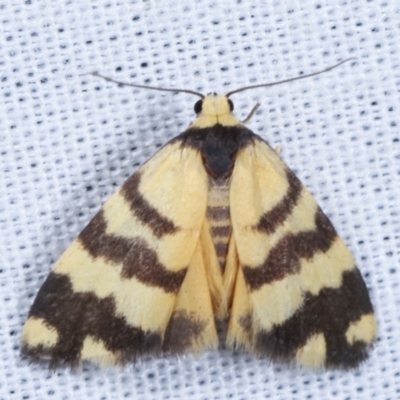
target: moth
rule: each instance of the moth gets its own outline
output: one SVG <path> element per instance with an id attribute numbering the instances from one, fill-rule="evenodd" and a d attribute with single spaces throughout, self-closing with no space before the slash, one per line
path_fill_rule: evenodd
<path id="1" fill-rule="evenodd" d="M 255 87 L 267 86 L 315 75 L 334 68 L 340 63 L 323 71 L 269 84 L 246 87 L 223 95 L 207 95 L 185 90 L 200 97 L 194 107 L 196 118 L 185 131 L 170 141 L 132 175 L 106 203 L 55 264 L 32 305 L 22 333 L 22 354 L 32 360 L 47 359 L 51 366 L 77 366 L 87 360 L 103 365 L 132 363 L 146 354 L 185 354 L 219 347 L 215 320 L 228 320 L 226 346 L 233 348 L 242 348 L 261 357 L 312 368 L 350 369 L 364 361 L 376 335 L 376 322 L 366 286 L 350 252 L 312 196 L 274 150 L 233 115 L 232 94 Z M 131 84 L 135 87 L 157 88 Z"/>

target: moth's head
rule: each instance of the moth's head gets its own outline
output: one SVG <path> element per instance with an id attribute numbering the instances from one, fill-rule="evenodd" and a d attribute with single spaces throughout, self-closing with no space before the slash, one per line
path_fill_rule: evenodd
<path id="1" fill-rule="evenodd" d="M 231 114 L 234 108 L 232 101 L 224 95 L 218 95 L 215 93 L 211 93 L 196 102 L 194 106 L 194 110 L 197 116 L 202 115 L 214 116 L 218 116 L 222 115 Z"/>
<path id="2" fill-rule="evenodd" d="M 215 93 L 211 93 L 197 101 L 194 106 L 194 110 L 197 116 L 196 120 L 191 125 L 192 127 L 205 128 L 219 124 L 225 126 L 233 126 L 241 124 L 241 123 L 232 113 L 234 106 L 231 100 L 226 95 L 218 95 Z"/>

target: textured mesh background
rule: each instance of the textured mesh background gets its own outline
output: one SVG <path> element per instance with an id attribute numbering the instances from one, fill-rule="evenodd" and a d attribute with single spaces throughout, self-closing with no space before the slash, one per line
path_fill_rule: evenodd
<path id="1" fill-rule="evenodd" d="M 0 255 L 0 399 L 318 399 L 400 399 L 399 327 L 400 277 L 399 161 L 400 5 L 398 0 L 221 1 L 197 0 L 132 1 L 0 0 L 0 139 Z M 249 91 L 233 96 L 237 115 L 243 118 L 257 100 L 263 105 L 248 126 L 274 145 L 283 147 L 283 157 L 313 193 L 355 255 L 372 297 L 379 321 L 379 340 L 370 358 L 357 372 L 315 372 L 277 367 L 267 361 L 221 349 L 193 358 L 146 359 L 137 365 L 103 371 L 91 365 L 75 372 L 61 370 L 51 373 L 39 365 L 29 365 L 19 358 L 20 332 L 33 299 L 54 262 L 116 188 L 143 162 L 168 140 L 183 130 L 194 117 L 192 107 L 197 98 L 185 95 L 122 88 L 84 74 L 95 70 L 122 81 L 222 92 L 246 85 L 272 81 L 320 70 L 350 56 L 358 59 L 319 77 L 267 89 Z"/>

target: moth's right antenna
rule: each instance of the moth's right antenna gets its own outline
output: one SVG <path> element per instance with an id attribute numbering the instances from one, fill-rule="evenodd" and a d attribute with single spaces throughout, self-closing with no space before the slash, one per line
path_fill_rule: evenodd
<path id="1" fill-rule="evenodd" d="M 230 97 L 230 96 L 239 92 L 240 92 L 251 89 L 264 87 L 268 87 L 285 83 L 297 80 L 299 80 L 307 78 L 321 74 L 329 71 L 351 60 L 355 60 L 355 58 L 349 58 L 336 64 L 323 70 L 309 74 L 287 79 L 280 81 L 263 84 L 260 84 L 243 87 L 227 93 L 225 97 Z"/>

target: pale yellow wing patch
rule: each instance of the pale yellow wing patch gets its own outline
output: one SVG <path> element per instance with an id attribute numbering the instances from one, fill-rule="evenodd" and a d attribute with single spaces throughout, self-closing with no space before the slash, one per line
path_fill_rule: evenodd
<path id="1" fill-rule="evenodd" d="M 310 337 L 307 341 L 305 345 L 299 349 L 296 353 L 296 362 L 301 365 L 310 368 L 320 368 L 324 366 L 326 358 L 326 343 L 325 338 L 323 334 L 315 334 Z"/>
<path id="2" fill-rule="evenodd" d="M 214 313 L 217 318 L 224 318 L 227 313 L 228 301 L 224 287 L 223 276 L 222 278 L 221 270 L 210 233 L 210 227 L 209 222 L 205 219 L 200 239 L 200 243 L 204 268 L 204 272 L 207 279 L 207 288 L 200 289 L 210 292 Z"/>
<path id="3" fill-rule="evenodd" d="M 91 336 L 86 336 L 85 340 L 84 340 L 81 352 L 81 358 L 84 360 L 88 360 L 99 364 L 102 366 L 114 365 L 118 363 L 118 354 L 112 353 L 111 351 L 107 350 L 104 344 L 101 340 L 97 340 Z"/>
<path id="4" fill-rule="evenodd" d="M 212 297 L 207 277 L 207 268 L 205 255 L 208 249 L 204 245 L 204 240 L 200 240 L 190 264 L 186 276 L 179 292 L 169 324 L 165 335 L 164 346 L 164 350 L 174 353 L 198 352 L 207 348 L 217 348 L 218 344 L 218 338 L 214 321 L 214 314 L 212 301 Z M 203 230 L 203 232 L 209 234 Z"/>
<path id="5" fill-rule="evenodd" d="M 30 344 L 35 347 L 40 345 L 46 347 L 52 347 L 57 343 L 59 336 L 55 328 L 49 326 L 45 319 L 41 318 L 31 317 L 27 321 L 24 327 L 22 335 L 23 341 Z"/>
<path id="6" fill-rule="evenodd" d="M 376 339 L 377 333 L 377 326 L 375 317 L 372 313 L 363 315 L 360 319 L 356 321 L 351 323 L 346 332 L 346 338 L 349 344 L 353 344 L 358 341 L 361 341 L 367 343 L 372 343 Z"/>
<path id="7" fill-rule="evenodd" d="M 254 351 L 253 344 L 253 340 L 254 334 L 253 329 L 253 305 L 249 295 L 249 292 L 244 278 L 242 269 L 239 267 L 237 274 L 236 280 L 233 291 L 233 296 L 226 343 L 230 348 L 239 347 L 243 347 L 250 351 Z"/>

